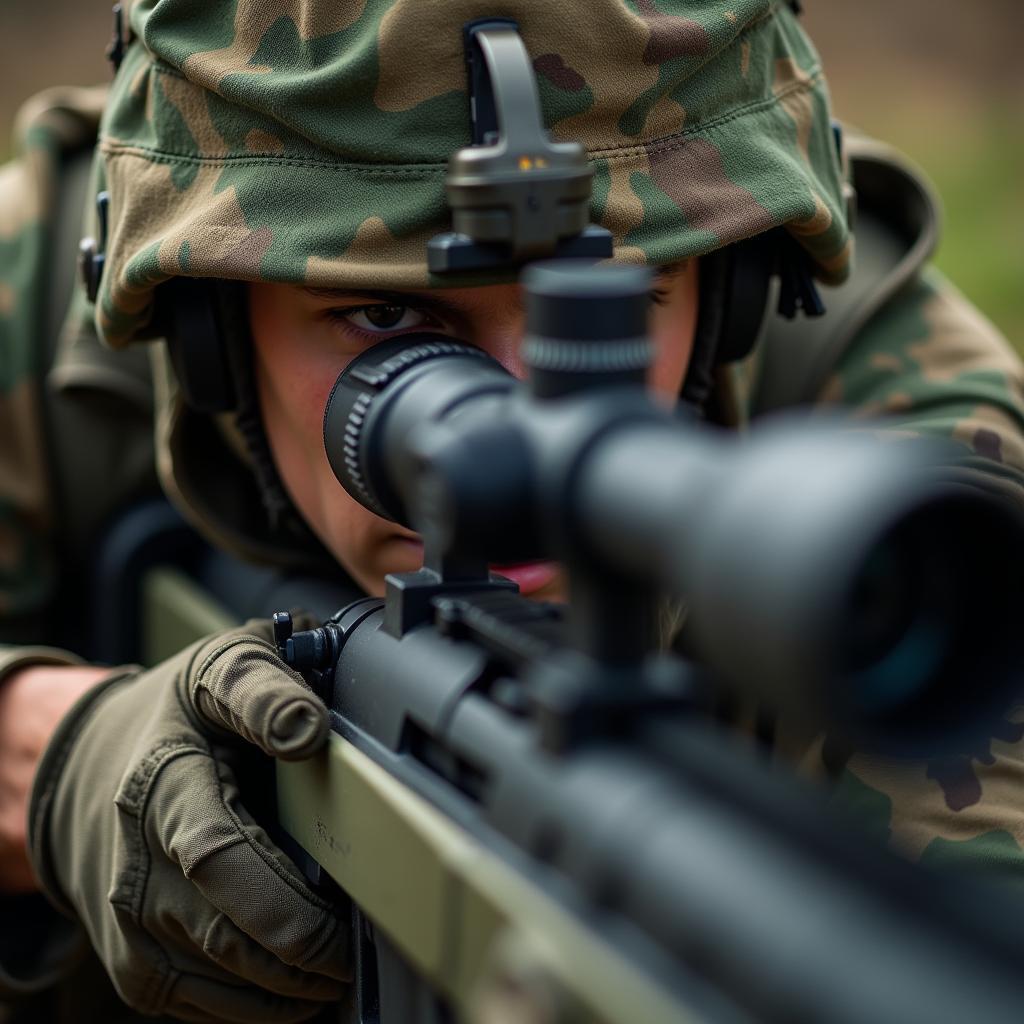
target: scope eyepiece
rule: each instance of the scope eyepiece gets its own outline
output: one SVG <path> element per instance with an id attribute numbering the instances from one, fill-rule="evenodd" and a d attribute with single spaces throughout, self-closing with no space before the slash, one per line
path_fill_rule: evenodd
<path id="1" fill-rule="evenodd" d="M 412 431 L 440 415 L 464 385 L 468 395 L 495 390 L 506 391 L 513 381 L 503 368 L 482 350 L 447 336 L 426 333 L 405 335 L 380 343 L 354 359 L 340 374 L 330 394 L 324 416 L 324 446 L 334 474 L 349 494 L 358 502 L 379 516 L 410 525 L 411 514 L 398 483 L 405 475 L 412 454 L 393 438 L 389 444 L 389 426 L 396 425 L 403 440 L 402 424 L 410 422 Z M 446 371 L 436 386 L 417 389 L 410 404 L 397 402 L 431 365 L 443 357 Z M 393 414 L 399 405 L 397 421 Z"/>

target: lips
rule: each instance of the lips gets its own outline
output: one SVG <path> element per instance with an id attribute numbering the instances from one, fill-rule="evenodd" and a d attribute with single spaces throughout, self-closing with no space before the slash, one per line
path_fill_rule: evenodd
<path id="1" fill-rule="evenodd" d="M 493 564 L 489 566 L 490 570 L 513 581 L 518 585 L 521 594 L 526 595 L 539 591 L 552 582 L 558 574 L 558 564 L 553 562 L 536 561 L 523 563 L 499 565 Z M 397 539 L 415 550 L 421 561 L 423 550 L 422 541 L 417 537 L 399 535 Z"/>
<path id="2" fill-rule="evenodd" d="M 492 571 L 513 581 L 518 584 L 521 594 L 527 595 L 540 590 L 552 582 L 558 573 L 557 563 L 549 562 L 532 562 L 510 565 L 490 565 Z"/>

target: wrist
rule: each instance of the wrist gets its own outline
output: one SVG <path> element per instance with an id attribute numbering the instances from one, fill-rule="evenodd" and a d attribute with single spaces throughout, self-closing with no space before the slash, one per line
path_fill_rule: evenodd
<path id="1" fill-rule="evenodd" d="M 90 666 L 40 663 L 18 665 L 0 679 L 0 891 L 9 893 L 35 891 L 39 887 L 29 860 L 27 838 L 28 804 L 34 777 L 47 745 L 67 711 L 87 692 L 109 674 L 109 669 Z"/>

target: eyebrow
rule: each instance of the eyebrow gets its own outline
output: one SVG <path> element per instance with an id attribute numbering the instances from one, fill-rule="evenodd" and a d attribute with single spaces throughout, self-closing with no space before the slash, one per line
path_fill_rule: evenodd
<path id="1" fill-rule="evenodd" d="M 362 299 L 394 305 L 409 306 L 414 305 L 418 308 L 427 308 L 450 316 L 464 314 L 465 310 L 456 304 L 430 293 L 419 293 L 374 289 L 356 289 L 303 286 L 303 291 L 315 298 L 327 301 L 343 301 L 355 299 Z"/>
<path id="2" fill-rule="evenodd" d="M 657 278 L 662 281 L 674 278 L 685 272 L 689 268 L 691 261 L 688 257 L 672 263 L 661 265 L 657 267 L 655 273 Z"/>
<path id="3" fill-rule="evenodd" d="M 416 307 L 424 307 L 446 313 L 450 315 L 464 313 L 464 309 L 456 304 L 444 299 L 437 293 L 419 292 L 415 293 L 381 289 L 363 288 L 340 288 L 309 286 L 302 286 L 302 290 L 312 297 L 326 301 L 345 301 L 355 299 L 364 299 L 397 305 L 409 306 L 414 299 Z M 656 268 L 655 274 L 657 282 L 662 283 L 679 275 L 687 269 L 690 261 L 685 259 L 674 263 L 663 265 Z"/>

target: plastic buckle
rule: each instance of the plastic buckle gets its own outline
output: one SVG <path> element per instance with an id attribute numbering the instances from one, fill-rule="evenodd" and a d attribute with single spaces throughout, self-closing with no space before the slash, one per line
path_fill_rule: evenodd
<path id="1" fill-rule="evenodd" d="M 96 302 L 105 265 L 105 250 L 107 242 L 110 197 L 108 191 L 102 191 L 97 195 L 96 206 L 99 224 L 99 242 L 92 236 L 83 238 L 79 247 L 79 270 L 86 294 L 91 304 Z"/>
<path id="2" fill-rule="evenodd" d="M 127 47 L 128 39 L 124 30 L 124 11 L 122 3 L 117 3 L 112 7 L 113 21 L 113 36 L 105 51 L 105 55 L 112 65 L 115 74 L 117 73 L 121 65 Z"/>

